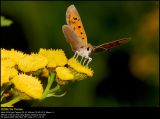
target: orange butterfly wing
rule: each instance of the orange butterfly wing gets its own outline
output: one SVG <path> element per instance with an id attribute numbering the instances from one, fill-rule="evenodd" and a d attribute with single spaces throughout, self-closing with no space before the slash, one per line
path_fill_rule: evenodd
<path id="1" fill-rule="evenodd" d="M 66 20 L 67 24 L 71 27 L 82 41 L 85 48 L 86 46 L 87 48 L 87 37 L 82 23 L 81 19 L 77 10 L 74 5 L 70 5 L 67 9 L 66 14 Z"/>

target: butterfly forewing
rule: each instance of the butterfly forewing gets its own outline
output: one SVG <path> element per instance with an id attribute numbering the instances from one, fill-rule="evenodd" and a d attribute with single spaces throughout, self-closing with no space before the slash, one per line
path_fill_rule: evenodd
<path id="1" fill-rule="evenodd" d="M 106 43 L 103 44 L 98 46 L 94 47 L 92 52 L 95 53 L 101 52 L 112 48 L 127 42 L 129 39 L 127 38 L 123 38 L 112 42 Z"/>
<path id="2" fill-rule="evenodd" d="M 76 31 L 72 31 L 74 30 L 68 25 L 63 25 L 62 30 L 67 41 L 71 46 L 73 51 L 78 51 L 79 48 L 83 46 L 82 40 L 79 38 L 75 32 Z"/>
<path id="3" fill-rule="evenodd" d="M 82 41 L 84 45 L 85 48 L 87 45 L 87 37 L 82 23 L 81 19 L 77 10 L 74 5 L 72 5 L 67 8 L 66 17 L 66 21 L 69 26 L 74 30 L 77 35 Z"/>

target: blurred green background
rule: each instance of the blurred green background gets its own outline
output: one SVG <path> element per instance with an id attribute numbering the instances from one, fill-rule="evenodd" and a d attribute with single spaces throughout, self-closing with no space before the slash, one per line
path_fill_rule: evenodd
<path id="1" fill-rule="evenodd" d="M 74 4 L 80 15 L 88 38 L 88 42 L 95 46 L 107 42 L 130 36 L 131 40 L 127 43 L 117 47 L 108 52 L 92 55 L 93 59 L 89 66 L 94 70 L 94 76 L 85 80 L 73 83 L 67 90 L 67 94 L 61 98 L 50 98 L 46 99 L 39 104 L 39 106 L 48 107 L 64 107 L 81 106 L 85 107 L 92 106 L 108 107 L 127 106 L 159 106 L 159 1 L 123 1 L 125 2 L 117 1 L 105 1 L 101 2 L 95 1 L 90 2 L 86 1 L 73 2 L 61 1 L 13 1 L 1 1 L 1 15 L 3 15 L 7 18 L 12 19 L 14 23 L 9 27 L 5 27 L 1 28 L 2 37 L 1 40 L 1 48 L 11 49 L 12 48 L 28 53 L 37 51 L 41 48 L 46 48 L 63 49 L 65 52 L 68 58 L 72 57 L 74 53 L 72 52 L 70 47 L 65 40 L 62 30 L 62 25 L 66 24 L 65 17 L 66 10 L 69 5 Z"/>

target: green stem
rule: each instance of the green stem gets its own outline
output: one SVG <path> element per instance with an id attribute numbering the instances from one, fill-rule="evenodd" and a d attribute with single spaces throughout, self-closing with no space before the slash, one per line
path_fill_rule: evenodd
<path id="1" fill-rule="evenodd" d="M 11 106 L 17 102 L 23 99 L 21 97 L 17 97 L 8 102 L 0 105 L 2 106 L 0 107 L 6 107 Z"/>
<path id="2" fill-rule="evenodd" d="M 52 93 L 60 89 L 60 86 L 58 84 L 57 86 L 49 91 L 49 93 Z"/>
<path id="3" fill-rule="evenodd" d="M 7 83 L 9 84 L 7 85 L 2 89 L 1 90 L 1 96 L 10 85 L 11 87 L 11 83 Z"/>
<path id="4" fill-rule="evenodd" d="M 48 83 L 46 87 L 44 92 L 43 93 L 43 94 L 41 98 L 41 100 L 45 98 L 50 90 L 50 89 L 55 78 L 55 73 L 51 73 L 50 77 L 49 75 Z"/>
<path id="5" fill-rule="evenodd" d="M 1 103 L 2 101 L 5 96 L 1 95 Z"/>

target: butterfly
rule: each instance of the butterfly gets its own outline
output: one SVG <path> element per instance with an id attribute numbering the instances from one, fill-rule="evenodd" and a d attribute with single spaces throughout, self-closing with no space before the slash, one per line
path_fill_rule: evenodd
<path id="1" fill-rule="evenodd" d="M 80 62 L 81 64 L 82 60 L 84 65 L 87 60 L 86 67 L 91 62 L 92 58 L 89 56 L 93 53 L 97 53 L 100 52 L 105 51 L 114 47 L 122 44 L 128 41 L 128 38 L 124 38 L 117 40 L 116 40 L 112 42 L 102 44 L 98 46 L 93 47 L 92 45 L 87 42 L 87 36 L 84 29 L 80 16 L 77 10 L 74 5 L 70 5 L 67 9 L 66 14 L 66 19 L 67 25 L 64 25 L 62 26 L 62 30 L 67 42 L 69 43 L 73 51 L 75 52 L 74 57 L 77 61 L 77 59 L 80 55 L 82 57 Z M 84 62 L 83 60 L 84 58 Z"/>

